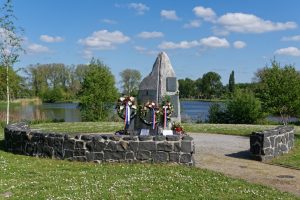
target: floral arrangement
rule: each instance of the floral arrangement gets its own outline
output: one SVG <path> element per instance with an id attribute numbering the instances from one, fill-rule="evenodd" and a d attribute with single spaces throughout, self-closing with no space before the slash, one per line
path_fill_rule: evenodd
<path id="1" fill-rule="evenodd" d="M 132 120 L 135 116 L 137 112 L 137 107 L 135 103 L 135 98 L 131 96 L 124 96 L 119 98 L 116 106 L 117 112 L 120 118 L 125 119 L 126 106 L 128 106 L 130 109 L 130 117 Z"/>
<path id="2" fill-rule="evenodd" d="M 185 133 L 184 128 L 181 124 L 180 122 L 173 122 L 172 125 L 171 130 L 175 131 L 175 133 L 180 134 L 184 134 Z"/>
<path id="3" fill-rule="evenodd" d="M 162 107 L 162 111 L 163 113 L 165 109 L 166 112 L 166 116 L 169 121 L 171 117 L 171 116 L 174 111 L 174 107 L 170 102 L 166 101 L 165 103 L 164 101 L 161 107 Z"/>
<path id="4" fill-rule="evenodd" d="M 153 126 L 153 122 L 158 123 L 159 123 L 160 118 L 160 114 L 161 114 L 159 106 L 154 102 L 153 101 L 149 101 L 145 103 L 140 109 L 140 117 L 145 124 L 151 125 L 152 124 Z M 156 119 L 155 120 L 149 121 L 146 120 L 146 115 L 147 117 L 148 112 L 152 112 L 150 111 L 154 112 L 154 116 L 152 118 Z"/>

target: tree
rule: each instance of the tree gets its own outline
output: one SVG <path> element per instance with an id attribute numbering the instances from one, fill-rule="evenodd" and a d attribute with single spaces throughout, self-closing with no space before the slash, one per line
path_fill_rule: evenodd
<path id="1" fill-rule="evenodd" d="M 19 55 L 23 50 L 21 46 L 22 41 L 22 37 L 19 34 L 20 29 L 19 29 L 15 26 L 15 22 L 16 18 L 14 15 L 13 9 L 12 0 L 6 0 L 6 1 L 2 7 L 1 5 L 0 12 L 0 65 L 6 67 L 6 81 L 7 89 L 6 87 L 7 105 L 7 117 L 6 122 L 8 125 L 9 121 L 9 113 L 10 97 L 9 74 L 9 68 L 12 68 L 14 64 L 18 61 Z"/>
<path id="2" fill-rule="evenodd" d="M 191 80 L 193 79 L 186 78 L 184 79 L 180 79 L 178 80 L 179 84 L 179 88 L 180 94 L 179 92 L 180 98 L 195 98 L 196 94 L 196 88 L 195 81 Z"/>
<path id="3" fill-rule="evenodd" d="M 233 94 L 235 90 L 235 82 L 234 71 L 232 71 L 230 75 L 229 80 L 228 88 L 230 93 Z"/>
<path id="4" fill-rule="evenodd" d="M 258 87 L 256 92 L 258 96 L 261 100 L 264 111 L 269 112 L 272 114 L 279 114 L 282 118 L 283 123 L 286 125 L 289 119 L 289 117 L 293 115 L 296 116 L 300 114 L 299 110 L 300 106 L 300 74 L 296 70 L 293 65 L 286 65 L 282 67 L 276 60 L 271 60 L 271 67 L 267 66 L 256 73 L 256 78 L 258 82 Z"/>
<path id="5" fill-rule="evenodd" d="M 213 97 L 219 97 L 221 96 L 222 88 L 223 87 L 221 81 L 221 77 L 218 73 L 214 72 L 209 72 L 205 74 L 204 74 L 202 78 L 202 84 L 201 86 L 202 92 L 205 98 L 209 98 L 210 99 Z"/>
<path id="6" fill-rule="evenodd" d="M 243 124 L 252 124 L 256 122 L 263 117 L 263 114 L 260 101 L 256 98 L 252 92 L 242 92 L 238 90 L 234 93 L 232 98 L 228 99 L 222 106 L 219 102 L 211 105 L 209 111 L 209 122 L 214 123 L 220 123 Z"/>
<path id="7" fill-rule="evenodd" d="M 115 86 L 115 79 L 113 75 L 108 67 L 98 60 L 92 59 L 89 65 L 88 71 L 86 73 L 83 80 L 82 87 L 79 93 L 80 103 L 80 108 L 82 112 L 82 117 L 84 121 L 101 121 L 107 119 L 108 115 L 111 110 L 113 105 L 116 100 L 118 95 L 117 90 Z"/>
<path id="8" fill-rule="evenodd" d="M 141 74 L 138 70 L 130 69 L 126 69 L 121 72 L 120 71 L 121 80 L 120 82 L 122 86 L 123 92 L 125 94 L 129 96 L 136 96 L 137 94 L 138 89 L 141 79 Z"/>

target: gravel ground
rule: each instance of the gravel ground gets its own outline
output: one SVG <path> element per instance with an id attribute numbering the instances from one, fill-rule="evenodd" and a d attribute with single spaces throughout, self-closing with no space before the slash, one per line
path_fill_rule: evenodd
<path id="1" fill-rule="evenodd" d="M 194 133 L 189 134 L 194 138 L 195 146 L 196 150 L 195 157 L 196 166 L 198 167 L 220 172 L 233 177 L 244 179 L 248 181 L 274 187 L 280 190 L 293 193 L 300 197 L 300 170 L 291 169 L 273 165 L 266 164 L 256 161 L 251 160 L 249 149 L 249 138 L 247 137 L 214 134 Z"/>

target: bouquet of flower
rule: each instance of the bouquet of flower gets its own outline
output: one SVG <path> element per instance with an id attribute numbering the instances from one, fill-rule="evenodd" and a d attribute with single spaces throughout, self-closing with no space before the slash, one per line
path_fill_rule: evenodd
<path id="1" fill-rule="evenodd" d="M 173 122 L 172 125 L 171 130 L 172 130 L 177 134 L 184 134 L 185 133 L 184 128 L 181 124 L 180 122 Z"/>

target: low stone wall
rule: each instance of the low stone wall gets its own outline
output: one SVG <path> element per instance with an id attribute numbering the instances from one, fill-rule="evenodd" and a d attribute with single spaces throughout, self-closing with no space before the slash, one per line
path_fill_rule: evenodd
<path id="1" fill-rule="evenodd" d="M 62 134 L 44 133 L 40 131 L 31 130 L 26 124 L 22 123 L 7 125 L 5 131 L 5 142 L 7 151 L 31 156 L 44 157 L 81 161 L 108 162 L 147 162 L 152 163 L 169 162 L 180 163 L 190 165 L 194 165 L 194 161 L 193 157 L 194 151 L 194 142 L 192 137 L 187 136 L 181 137 L 177 135 L 167 136 L 127 136 L 105 135 L 98 135 L 94 134 L 88 135 L 77 135 L 73 137 L 66 134 Z"/>
<path id="2" fill-rule="evenodd" d="M 261 161 L 266 161 L 279 156 L 283 154 L 288 152 L 294 145 L 294 129 L 293 127 L 285 126 L 280 126 L 276 128 L 271 130 L 267 130 L 259 132 L 253 132 L 251 136 L 250 137 L 250 150 L 254 157 L 254 159 Z"/>

